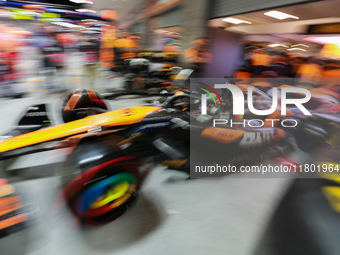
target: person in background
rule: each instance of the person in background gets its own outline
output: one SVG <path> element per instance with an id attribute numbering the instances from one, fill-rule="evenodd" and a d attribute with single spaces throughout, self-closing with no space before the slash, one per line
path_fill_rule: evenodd
<path id="1" fill-rule="evenodd" d="M 139 36 L 135 34 L 131 35 L 126 38 L 129 39 L 133 41 L 133 47 L 135 50 L 135 52 L 138 52 L 140 50 L 141 46 L 141 39 L 143 39 Z"/>
<path id="2" fill-rule="evenodd" d="M 312 57 L 305 59 L 304 64 L 303 62 L 297 72 L 297 78 L 300 78 L 299 81 L 300 86 L 305 85 L 303 86 L 311 87 L 315 87 L 319 82 L 319 80 L 322 76 L 323 69 L 321 65 L 319 63 L 318 59 Z"/>
<path id="3" fill-rule="evenodd" d="M 241 79 L 245 79 L 253 77 L 252 76 L 252 70 L 249 66 L 245 66 L 243 65 L 237 68 L 234 77 L 235 75 L 235 78 Z"/>
<path id="4" fill-rule="evenodd" d="M 80 44 L 79 51 L 83 54 L 85 62 L 84 66 L 84 70 L 86 79 L 89 83 L 91 89 L 95 90 L 95 83 L 97 78 L 99 78 L 98 72 L 99 64 L 99 55 L 100 45 L 99 40 L 98 40 L 89 36 L 88 37 L 84 37 L 83 42 Z"/>
<path id="5" fill-rule="evenodd" d="M 272 57 L 271 61 L 270 70 L 274 71 L 277 75 L 277 77 L 290 77 L 292 72 L 292 66 L 289 64 L 287 55 L 283 53 L 280 54 L 273 57 Z"/>
<path id="6" fill-rule="evenodd" d="M 168 43 L 164 46 L 162 51 L 165 52 L 182 52 L 182 49 L 181 44 L 178 40 L 174 40 Z"/>
<path id="7" fill-rule="evenodd" d="M 111 70 L 117 74 L 115 74 L 109 77 L 110 78 L 114 78 L 122 76 L 122 75 L 128 71 L 125 61 L 125 60 L 135 58 L 137 55 L 138 48 L 136 48 L 137 45 L 135 41 L 129 38 L 132 35 L 127 31 L 122 30 L 118 32 L 117 33 L 117 38 L 114 43 L 114 66 Z"/>
<path id="8" fill-rule="evenodd" d="M 257 48 L 254 46 L 248 45 L 250 44 L 245 44 L 244 55 L 243 64 L 242 62 L 241 66 L 246 66 L 251 67 L 251 57 L 253 53 L 253 50 Z"/>
<path id="9" fill-rule="evenodd" d="M 181 43 L 177 40 L 173 39 L 165 45 L 162 50 L 162 52 L 165 54 L 172 53 L 176 52 L 177 53 L 183 52 L 182 51 Z M 167 63 L 162 66 L 166 69 L 178 66 L 178 63 L 176 62 L 172 62 L 174 63 Z"/>
<path id="10" fill-rule="evenodd" d="M 199 78 L 203 77 L 203 73 L 205 68 L 207 64 L 211 63 L 212 55 L 210 49 L 209 51 L 210 40 L 209 38 L 203 37 L 195 40 L 191 43 L 191 47 L 186 50 L 184 56 L 188 68 L 192 68 L 194 70 L 191 77 L 195 78 Z"/>
<path id="11" fill-rule="evenodd" d="M 61 88 L 64 83 L 59 80 L 62 76 L 57 75 L 57 71 L 60 72 L 63 68 L 64 60 L 61 48 L 55 34 L 53 32 L 49 32 L 46 28 L 44 38 L 41 38 L 43 43 L 41 43 L 39 49 L 41 53 L 41 64 L 39 74 L 44 76 L 45 80 L 45 84 L 44 88 L 46 91 L 46 93 L 54 93 Z"/>
<path id="12" fill-rule="evenodd" d="M 69 51 L 75 51 L 77 43 L 78 43 L 78 38 L 75 34 L 69 33 L 59 33 L 56 35 L 60 45 L 61 45 L 62 48 L 64 53 L 66 53 Z"/>
<path id="13" fill-rule="evenodd" d="M 291 55 L 292 56 L 288 56 L 288 58 L 287 62 L 291 65 L 292 69 L 291 75 L 290 76 L 291 78 L 295 78 L 297 75 L 298 70 L 303 60 L 303 58 L 301 57 L 299 57 Z"/>
<path id="14" fill-rule="evenodd" d="M 321 83 L 324 85 L 331 86 L 335 86 L 340 87 L 340 61 L 334 60 L 330 60 L 328 61 L 327 61 L 323 68 L 322 77 Z"/>
<path id="15" fill-rule="evenodd" d="M 252 76 L 252 72 L 251 67 L 244 65 L 242 65 L 237 68 L 235 72 L 234 77 L 238 79 L 240 79 L 242 80 L 235 83 L 236 84 L 250 84 L 250 83 Z"/>
<path id="16" fill-rule="evenodd" d="M 253 71 L 253 75 L 255 78 L 259 77 L 263 77 L 263 73 L 267 71 L 269 71 L 271 62 L 271 59 L 266 49 L 255 49 L 250 57 L 250 61 Z"/>

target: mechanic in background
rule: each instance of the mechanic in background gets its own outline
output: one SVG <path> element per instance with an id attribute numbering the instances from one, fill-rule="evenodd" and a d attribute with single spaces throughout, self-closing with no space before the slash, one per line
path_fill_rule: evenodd
<path id="1" fill-rule="evenodd" d="M 323 66 L 322 79 L 323 77 L 322 82 L 323 85 L 336 86 L 340 87 L 340 62 L 336 60 L 330 60 Z"/>
<path id="2" fill-rule="evenodd" d="M 79 47 L 79 50 L 83 55 L 85 62 L 84 66 L 84 70 L 85 74 L 84 75 L 89 83 L 91 89 L 95 90 L 95 83 L 97 78 L 99 78 L 98 72 L 99 66 L 99 57 L 100 43 L 97 39 L 89 37 L 85 37 L 83 41 L 81 43 Z"/>
<path id="3" fill-rule="evenodd" d="M 211 63 L 212 55 L 209 49 L 210 42 L 210 38 L 203 37 L 195 40 L 191 43 L 191 47 L 186 50 L 185 53 L 184 57 L 188 68 L 192 68 L 194 71 L 191 76 L 193 78 L 201 78 L 203 77 L 205 68 L 207 64 Z"/>
<path id="4" fill-rule="evenodd" d="M 129 38 L 131 35 L 131 33 L 127 31 L 122 30 L 118 32 L 117 33 L 117 38 L 119 38 L 115 40 L 113 49 L 114 51 L 114 66 L 111 70 L 116 73 L 108 78 L 114 78 L 122 76 L 122 75 L 128 71 L 126 63 L 124 61 L 128 59 L 136 58 L 139 45 L 133 39 Z"/>
<path id="5" fill-rule="evenodd" d="M 319 82 L 319 80 L 322 76 L 323 69 L 319 62 L 319 60 L 315 58 L 311 57 L 306 59 L 304 63 L 302 63 L 297 72 L 297 78 L 300 78 L 299 83 L 302 86 L 311 87 L 315 87 Z"/>
<path id="6" fill-rule="evenodd" d="M 136 34 L 134 34 L 127 37 L 127 39 L 129 39 L 133 41 L 133 47 L 135 51 L 139 51 L 141 47 L 141 40 L 142 38 Z"/>
<path id="7" fill-rule="evenodd" d="M 263 73 L 270 70 L 271 60 L 271 59 L 266 49 L 255 49 L 250 57 L 250 62 L 252 67 L 253 73 L 253 77 L 263 77 Z"/>

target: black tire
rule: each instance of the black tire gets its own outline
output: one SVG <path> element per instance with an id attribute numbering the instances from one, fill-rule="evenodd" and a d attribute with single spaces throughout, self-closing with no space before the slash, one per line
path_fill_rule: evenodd
<path id="1" fill-rule="evenodd" d="M 295 180 L 289 188 L 286 194 L 275 211 L 262 237 L 254 255 L 279 255 L 283 254 L 296 255 L 304 254 L 315 255 L 325 255 L 338 254 L 340 249 L 340 230 L 338 226 L 340 218 L 340 213 L 336 206 L 339 200 L 338 194 L 331 191 L 340 189 L 338 178 L 328 174 L 338 175 L 338 171 L 332 171 L 324 174 L 322 167 L 323 164 L 333 164 L 334 168 L 340 164 L 339 155 L 340 151 L 337 149 L 321 148 L 312 155 L 314 159 L 315 166 L 321 165 L 321 172 L 316 166 L 315 172 L 308 175 L 304 172 L 302 177 L 306 176 L 309 178 L 299 178 Z"/>
<path id="2" fill-rule="evenodd" d="M 102 141 L 94 140 L 80 143 L 69 157 L 67 161 L 66 170 L 63 175 L 63 187 L 62 191 L 68 206 L 76 217 L 82 221 L 89 224 L 107 223 L 115 220 L 130 210 L 137 200 L 139 191 L 142 181 L 143 174 L 145 169 L 143 164 L 137 161 L 135 157 L 125 155 L 122 151 L 112 146 L 112 140 L 109 144 Z M 91 158 L 98 158 L 92 161 Z"/>

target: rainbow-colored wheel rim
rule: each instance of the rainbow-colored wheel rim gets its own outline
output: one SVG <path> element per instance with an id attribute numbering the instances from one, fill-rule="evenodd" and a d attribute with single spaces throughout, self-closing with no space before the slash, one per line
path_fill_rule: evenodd
<path id="1" fill-rule="evenodd" d="M 62 191 L 64 198 L 71 210 L 80 220 L 90 224 L 100 224 L 114 221 L 115 220 L 130 210 L 137 200 L 140 187 L 148 171 L 143 162 L 136 161 L 136 157 L 130 156 L 121 156 L 94 166 L 81 172 L 82 173 L 76 175 L 64 185 Z"/>
<path id="2" fill-rule="evenodd" d="M 137 191 L 137 183 L 136 179 L 132 173 L 127 172 L 123 172 L 102 180 L 92 185 L 83 192 L 81 196 L 77 199 L 76 206 L 77 210 L 77 214 L 82 217 L 98 217 L 122 205 L 126 202 L 131 198 L 133 193 Z"/>

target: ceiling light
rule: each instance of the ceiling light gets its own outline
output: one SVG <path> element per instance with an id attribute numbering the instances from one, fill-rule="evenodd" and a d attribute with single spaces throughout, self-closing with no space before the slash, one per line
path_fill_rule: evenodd
<path id="1" fill-rule="evenodd" d="M 336 44 L 340 45 L 340 37 L 338 36 L 330 36 L 328 37 L 307 37 L 302 39 L 308 41 L 315 43 L 322 44 Z"/>
<path id="2" fill-rule="evenodd" d="M 70 2 L 72 2 L 80 4 L 82 3 L 87 4 L 92 4 L 94 3 L 90 0 L 70 0 Z"/>
<path id="3" fill-rule="evenodd" d="M 286 50 L 288 51 L 292 51 L 297 50 L 306 52 L 307 50 L 306 49 L 296 48 L 290 48 Z"/>
<path id="4" fill-rule="evenodd" d="M 284 47 L 288 48 L 288 46 L 281 44 L 272 44 L 267 46 L 272 47 Z"/>
<path id="5" fill-rule="evenodd" d="M 233 18 L 226 18 L 221 20 L 229 23 L 238 24 L 245 23 L 250 24 L 252 23 L 244 20 Z"/>
<path id="6" fill-rule="evenodd" d="M 287 14 L 282 12 L 276 11 L 270 11 L 263 14 L 280 20 L 281 20 L 289 18 L 298 19 L 299 19 L 298 17 Z"/>
<path id="7" fill-rule="evenodd" d="M 96 11 L 89 9 L 76 9 L 77 12 L 79 12 L 86 13 L 84 12 L 96 13 Z"/>
<path id="8" fill-rule="evenodd" d="M 308 45 L 302 44 L 297 44 L 295 45 L 290 46 L 293 47 L 297 47 L 299 46 L 302 47 L 300 46 L 305 47 L 310 47 Z"/>

